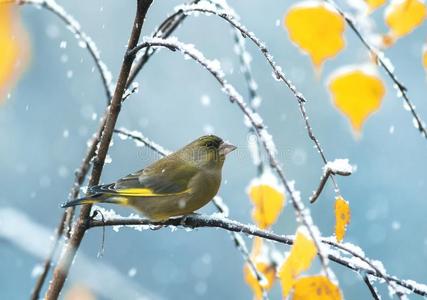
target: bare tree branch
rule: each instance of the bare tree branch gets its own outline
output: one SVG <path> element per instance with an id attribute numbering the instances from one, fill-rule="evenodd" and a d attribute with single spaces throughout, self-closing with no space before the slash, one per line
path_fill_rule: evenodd
<path id="1" fill-rule="evenodd" d="M 231 232 L 244 233 L 250 236 L 255 236 L 283 244 L 288 245 L 292 245 L 295 237 L 275 234 L 274 232 L 262 230 L 254 225 L 246 225 L 236 221 L 224 217 L 220 217 L 213 215 L 210 216 L 204 215 L 194 214 L 171 219 L 164 222 L 154 222 L 147 219 L 139 218 L 121 218 L 107 219 L 103 221 L 99 220 L 88 220 L 88 228 L 107 226 L 143 226 L 143 229 L 150 229 L 151 225 L 164 226 L 173 226 L 191 228 L 220 228 Z M 321 241 L 324 245 L 329 245 L 335 248 L 361 260 L 361 264 L 351 258 L 350 259 L 337 255 L 336 251 L 332 251 L 327 254 L 329 259 L 354 271 L 359 272 L 365 272 L 369 275 L 391 281 L 421 296 L 427 296 L 427 287 L 425 288 L 420 284 L 414 281 L 410 280 L 405 281 L 393 276 L 379 272 L 370 265 L 366 266 L 366 263 L 371 261 L 359 253 L 355 252 L 340 244 L 334 242 L 329 239 L 322 238 Z"/>
<path id="2" fill-rule="evenodd" d="M 214 7 L 200 6 L 194 4 L 192 5 L 187 5 L 179 6 L 178 10 L 188 14 L 196 12 L 202 12 L 220 17 L 226 21 L 242 34 L 243 37 L 248 37 L 262 53 L 271 67 L 276 78 L 284 83 L 291 91 L 297 100 L 300 112 L 306 127 L 308 136 L 313 142 L 324 164 L 327 164 L 327 159 L 324 151 L 318 139 L 315 135 L 306 110 L 305 105 L 306 100 L 302 93 L 297 90 L 295 86 L 284 74 L 281 67 L 277 65 L 264 42 L 257 38 L 254 33 L 246 28 L 225 10 L 219 10 Z M 332 173 L 331 177 L 335 192 L 339 197 L 340 191 L 338 184 L 335 179 Z"/>
<path id="3" fill-rule="evenodd" d="M 134 58 L 134 56 L 125 55 L 122 65 L 113 97 L 109 108 L 106 113 L 105 127 L 102 133 L 89 184 L 91 186 L 98 184 L 102 171 L 104 163 L 109 147 L 114 128 L 120 111 L 123 95 Z M 54 271 L 53 278 L 46 294 L 46 299 L 49 300 L 57 299 L 67 276 L 73 259 L 86 231 L 86 224 L 90 214 L 91 205 L 84 205 L 81 210 L 80 215 L 74 227 L 69 241 Z M 153 0 L 138 0 L 135 19 L 132 27 L 132 31 L 128 45 L 128 50 L 133 48 L 137 45 L 146 14 Z"/>
<path id="4" fill-rule="evenodd" d="M 177 11 L 163 21 L 157 30 L 154 32 L 153 37 L 168 38 L 179 26 L 179 25 L 183 23 L 187 16 L 181 12 Z M 146 48 L 144 52 L 141 56 L 136 58 L 135 62 L 128 79 L 127 86 L 129 86 L 134 80 L 148 60 L 156 51 L 156 49 Z M 196 4 L 201 0 L 194 0 L 190 2 Z"/>
<path id="5" fill-rule="evenodd" d="M 326 169 L 323 175 L 322 176 L 318 187 L 313 193 L 309 200 L 310 200 L 311 203 L 314 203 L 320 195 L 327 181 L 331 176 L 332 179 L 332 175 L 348 176 L 351 175 L 351 172 L 347 172 L 337 171 L 331 170 L 330 168 L 326 168 Z"/>
<path id="6" fill-rule="evenodd" d="M 377 292 L 375 288 L 372 284 L 369 278 L 369 275 L 365 274 L 364 275 L 360 275 L 362 276 L 364 281 L 368 287 L 374 300 L 379 300 L 381 299 Z"/>
<path id="7" fill-rule="evenodd" d="M 208 70 L 220 84 L 232 103 L 236 103 L 242 112 L 247 118 L 252 125 L 260 139 L 264 149 L 269 159 L 270 165 L 276 172 L 280 180 L 288 193 L 297 216 L 297 220 L 306 228 L 317 249 L 322 268 L 326 276 L 331 278 L 330 271 L 328 267 L 327 258 L 323 253 L 317 234 L 317 228 L 315 228 L 308 209 L 305 209 L 298 192 L 294 190 L 293 185 L 287 180 L 281 167 L 276 157 L 276 148 L 272 138 L 264 124 L 260 115 L 253 113 L 241 96 L 232 85 L 227 82 L 223 77 L 223 73 L 217 61 L 210 61 L 205 58 L 203 54 L 192 46 L 180 42 L 176 39 L 169 38 L 169 39 L 152 38 L 146 40 L 133 49 L 128 52 L 128 56 L 133 56 L 139 51 L 147 47 L 164 47 L 172 51 L 177 50 L 183 54 L 188 56 Z"/>

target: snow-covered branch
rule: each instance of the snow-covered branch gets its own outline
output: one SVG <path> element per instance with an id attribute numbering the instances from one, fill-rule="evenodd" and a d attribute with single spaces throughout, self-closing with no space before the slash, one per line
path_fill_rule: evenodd
<path id="1" fill-rule="evenodd" d="M 142 49 L 149 47 L 163 47 L 173 51 L 178 51 L 187 57 L 191 58 L 206 69 L 220 84 L 224 93 L 228 96 L 231 103 L 235 103 L 240 109 L 252 126 L 259 137 L 262 145 L 269 159 L 270 165 L 277 174 L 289 195 L 292 204 L 295 210 L 297 216 L 297 220 L 303 224 L 306 228 L 318 251 L 321 264 L 326 276 L 331 277 L 331 271 L 328 267 L 327 257 L 323 254 L 323 250 L 320 246 L 319 236 L 317 227 L 313 223 L 309 209 L 304 208 L 304 205 L 301 200 L 299 192 L 295 191 L 292 183 L 286 179 L 283 170 L 276 157 L 277 149 L 272 137 L 265 126 L 261 117 L 258 113 L 254 113 L 248 106 L 242 97 L 233 86 L 224 79 L 224 74 L 221 68 L 220 63 L 216 60 L 209 60 L 198 50 L 192 45 L 183 43 L 174 38 L 163 39 L 159 38 L 146 38 L 143 42 L 127 53 L 128 57 L 133 57 Z"/>
<path id="2" fill-rule="evenodd" d="M 285 75 L 281 68 L 274 60 L 265 43 L 260 40 L 254 33 L 250 31 L 235 18 L 235 13 L 228 7 L 218 4 L 216 5 L 207 1 L 200 1 L 200 2 L 187 5 L 181 5 L 176 8 L 177 12 L 182 12 L 185 14 L 197 14 L 201 12 L 210 15 L 218 16 L 226 21 L 245 38 L 249 38 L 260 51 L 271 67 L 273 71 L 273 76 L 278 80 L 282 81 L 291 91 L 295 97 L 297 99 L 300 113 L 305 124 L 308 136 L 313 142 L 324 164 L 327 164 L 327 159 L 324 151 L 318 139 L 315 135 L 306 110 L 305 105 L 306 100 L 302 93 L 298 91 L 296 87 Z M 340 196 L 340 189 L 334 177 L 335 173 L 330 175 L 337 196 Z M 217 8 L 218 5 L 220 9 Z"/>
<path id="3" fill-rule="evenodd" d="M 116 226 L 137 228 L 139 230 L 147 230 L 152 229 L 154 225 L 156 229 L 170 226 L 174 227 L 195 228 L 202 228 L 206 227 L 213 228 L 218 228 L 237 233 L 243 233 L 251 236 L 255 236 L 282 244 L 288 245 L 292 245 L 294 240 L 294 236 L 279 235 L 273 232 L 262 230 L 254 225 L 247 225 L 234 220 L 229 219 L 221 215 L 216 214 L 212 215 L 203 215 L 193 214 L 185 216 L 170 219 L 164 222 L 153 222 L 147 219 L 139 218 L 125 218 L 121 217 L 107 218 L 104 221 L 95 219 L 89 220 L 88 227 Z M 394 276 L 389 275 L 383 271 L 363 255 L 365 254 L 355 246 L 348 243 L 344 245 L 336 243 L 327 238 L 322 238 L 321 241 L 325 250 L 326 254 L 330 260 L 335 262 L 359 273 L 365 273 L 378 278 L 393 282 L 408 290 L 407 292 L 412 292 L 421 296 L 427 296 L 427 286 L 411 280 L 402 280 Z M 340 255 L 339 251 L 345 253 L 351 257 L 349 258 Z"/>

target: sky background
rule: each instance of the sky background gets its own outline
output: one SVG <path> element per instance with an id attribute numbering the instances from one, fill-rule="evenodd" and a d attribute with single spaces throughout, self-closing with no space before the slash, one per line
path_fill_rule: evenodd
<path id="1" fill-rule="evenodd" d="M 105 96 L 98 73 L 92 71 L 94 65 L 86 50 L 79 47 L 74 37 L 56 17 L 47 11 L 24 5 L 20 10 L 31 42 L 31 62 L 7 101 L 0 106 L 0 217 L 0 266 L 0 299 L 26 299 L 34 284 L 36 271 L 63 210 L 59 205 L 66 200 L 73 181 L 73 174 L 86 152 L 86 143 L 97 128 L 105 107 Z M 388 89 L 381 107 L 367 122 L 360 138 L 355 138 L 346 119 L 332 104 L 325 84 L 329 75 L 339 66 L 364 63 L 368 60 L 366 50 L 347 27 L 345 34 L 347 47 L 336 58 L 326 63 L 320 76 L 316 75 L 309 59 L 290 42 L 281 20 L 293 1 L 241 1 L 231 3 L 245 25 L 266 43 L 277 62 L 308 100 L 306 107 L 314 129 L 329 159 L 348 158 L 358 169 L 351 177 L 337 179 L 342 193 L 351 204 L 352 217 L 346 240 L 362 247 L 369 258 L 381 260 L 390 274 L 427 284 L 427 224 L 424 219 L 427 208 L 426 191 L 427 143 L 414 128 L 410 114 L 405 110 L 389 79 L 379 71 Z M 93 287 L 99 299 L 135 298 L 141 296 L 156 299 L 252 299 L 251 291 L 242 278 L 243 259 L 226 232 L 214 229 L 139 231 L 124 228 L 117 232 L 106 228 L 105 255 L 97 259 L 102 237 L 102 229 L 93 229 L 86 234 L 65 289 L 79 282 Z M 247 129 L 237 106 L 230 104 L 214 79 L 200 66 L 176 53 L 162 49 L 150 60 L 137 79 L 140 91 L 128 99 L 122 109 L 116 126 L 137 130 L 172 151 L 210 130 L 237 145 L 240 149 L 226 160 L 220 193 L 230 208 L 230 218 L 250 224 L 251 205 L 246 193 L 246 186 L 256 174 L 247 146 Z M 334 226 L 334 192 L 330 184 L 314 205 L 308 205 L 308 198 L 318 184 L 322 166 L 319 156 L 308 137 L 294 97 L 284 85 L 274 80 L 269 67 L 255 47 L 246 43 L 253 58 L 252 69 L 263 101 L 259 111 L 276 142 L 281 163 L 288 178 L 294 180 L 324 237 L 332 235 Z M 115 80 L 118 74 L 134 14 L 134 1 L 109 1 L 94 0 L 87 2 L 59 1 L 79 22 L 96 43 Z M 175 34 L 181 41 L 193 44 L 209 58 L 219 59 L 228 79 L 247 100 L 247 93 L 233 45 L 230 27 L 217 17 L 200 16 L 188 18 Z M 425 24 L 386 51 L 421 116 L 427 120 L 426 75 L 421 63 L 421 50 L 427 35 Z M 102 182 L 107 183 L 143 167 L 158 158 L 146 148 L 137 148 L 131 140 L 122 141 L 116 135 L 110 151 L 112 162 L 104 167 Z M 331 263 L 346 299 L 368 299 L 369 292 L 357 274 Z M 153 1 L 142 33 L 149 36 L 180 1 Z M 293 234 L 296 228 L 293 209 L 288 203 L 272 230 L 281 234 Z M 383 10 L 374 15 L 378 32 L 385 32 L 382 16 Z M 280 285 L 276 283 L 271 293 L 271 299 L 280 299 Z M 215 213 L 213 205 L 209 204 L 200 212 Z M 283 253 L 290 248 L 277 244 L 276 249 Z M 132 210 L 119 208 L 118 213 L 128 215 Z M 211 100 L 209 106 L 202 103 L 206 96 Z M 385 298 L 387 290 L 380 288 Z"/>

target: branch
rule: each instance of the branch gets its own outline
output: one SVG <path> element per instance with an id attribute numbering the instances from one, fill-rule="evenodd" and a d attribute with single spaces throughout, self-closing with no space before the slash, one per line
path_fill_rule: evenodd
<path id="1" fill-rule="evenodd" d="M 172 51 L 177 50 L 183 54 L 191 58 L 210 72 L 222 87 L 223 92 L 227 94 L 232 103 L 236 103 L 242 112 L 247 118 L 261 140 L 263 147 L 266 152 L 270 162 L 270 166 L 274 169 L 289 195 L 297 216 L 297 220 L 303 224 L 306 228 L 316 247 L 319 254 L 321 265 L 327 277 L 331 278 L 329 269 L 327 265 L 327 259 L 320 246 L 317 234 L 317 228 L 315 228 L 308 209 L 305 209 L 298 192 L 294 190 L 293 185 L 287 180 L 281 167 L 276 157 L 276 146 L 270 134 L 263 123 L 261 116 L 253 112 L 247 105 L 241 96 L 232 85 L 227 82 L 220 67 L 219 62 L 215 61 L 210 61 L 205 58 L 203 54 L 192 46 L 180 42 L 174 38 L 164 39 L 152 38 L 146 40 L 128 52 L 128 56 L 133 56 L 139 51 L 147 47 L 164 47 Z"/>
<path id="2" fill-rule="evenodd" d="M 179 26 L 185 20 L 187 16 L 181 12 L 176 12 L 164 20 L 157 30 L 154 32 L 153 37 L 168 38 Z M 137 57 L 128 79 L 127 86 L 129 86 L 134 81 L 136 77 L 139 73 L 150 57 L 156 53 L 156 49 L 147 48 L 141 57 Z M 194 0 L 190 2 L 196 4 L 201 0 Z"/>
<path id="3" fill-rule="evenodd" d="M 277 65 L 264 42 L 257 38 L 254 33 L 246 28 L 241 24 L 231 15 L 226 10 L 217 10 L 213 4 L 211 7 L 205 5 L 203 6 L 194 4 L 192 5 L 187 5 L 181 6 L 177 9 L 187 14 L 191 13 L 200 12 L 217 16 L 225 20 L 237 30 L 240 32 L 243 37 L 248 37 L 261 52 L 273 70 L 273 73 L 276 78 L 281 81 L 287 86 L 298 101 L 299 110 L 306 127 L 308 136 L 313 142 L 324 164 L 327 165 L 327 159 L 323 149 L 322 148 L 319 141 L 315 135 L 307 114 L 305 107 L 306 100 L 302 93 L 297 90 L 295 86 L 284 74 L 281 67 Z M 331 177 L 335 192 L 340 197 L 340 190 L 338 184 L 335 179 L 333 173 Z"/>
<path id="4" fill-rule="evenodd" d="M 313 193 L 309 200 L 310 200 L 311 203 L 314 203 L 320 195 L 326 183 L 330 176 L 332 179 L 332 175 L 349 176 L 352 174 L 352 167 L 348 164 L 348 160 L 336 160 L 333 162 L 328 162 L 324 167 L 324 173 L 321 178 L 318 188 Z"/>
<path id="5" fill-rule="evenodd" d="M 194 229 L 195 228 L 220 228 L 229 231 L 239 233 L 244 233 L 250 236 L 256 236 L 282 244 L 288 245 L 292 245 L 294 241 L 294 236 L 279 235 L 273 232 L 262 230 L 254 225 L 246 225 L 234 220 L 229 219 L 222 216 L 214 215 L 201 215 L 193 214 L 176 218 L 170 219 L 164 222 L 154 222 L 147 219 L 139 218 L 119 218 L 100 220 L 88 220 L 88 228 L 107 226 L 142 226 L 142 229 L 150 229 L 152 225 L 163 227 L 170 226 L 174 226 Z M 365 272 L 371 276 L 388 280 L 394 282 L 403 287 L 421 296 L 427 296 L 427 287 L 414 281 L 405 281 L 384 273 L 383 276 L 370 266 L 366 267 L 366 264 L 361 264 L 352 258 L 347 259 L 338 255 L 335 250 L 327 254 L 329 259 L 339 264 L 357 272 Z M 344 246 L 322 237 L 321 242 L 326 245 L 329 245 L 333 247 L 365 262 L 370 260 L 365 257 L 361 254 L 351 250 Z"/>
<path id="6" fill-rule="evenodd" d="M 427 130 L 425 124 L 417 113 L 414 105 L 409 98 L 407 94 L 407 89 L 403 83 L 399 80 L 393 70 L 393 66 L 389 58 L 386 57 L 384 53 L 378 50 L 371 46 L 367 40 L 358 29 L 354 21 L 336 4 L 334 0 L 323 0 L 326 2 L 333 6 L 333 7 L 345 20 L 351 29 L 362 43 L 367 50 L 371 53 L 379 64 L 385 71 L 393 83 L 393 87 L 395 88 L 398 93 L 398 97 L 402 96 L 409 110 L 413 117 L 414 123 L 415 126 L 425 139 L 427 139 Z"/>
<path id="7" fill-rule="evenodd" d="M 77 21 L 61 6 L 54 0 L 15 0 L 19 4 L 28 4 L 44 8 L 59 17 L 67 26 L 67 27 L 74 35 L 79 41 L 79 45 L 83 48 L 86 48 L 91 56 L 100 74 L 106 95 L 108 102 L 112 97 L 112 86 L 111 82 L 112 78 L 111 73 L 105 64 L 100 57 L 100 52 L 96 45 L 90 37 L 85 32 L 81 30 L 81 27 Z"/>
<path id="8" fill-rule="evenodd" d="M 381 299 L 379 295 L 378 294 L 377 290 L 375 288 L 372 284 L 369 278 L 369 275 L 365 274 L 364 275 L 360 275 L 362 276 L 364 281 L 368 287 L 374 300 L 379 300 Z"/>
<path id="9" fill-rule="evenodd" d="M 89 184 L 91 186 L 98 184 L 102 171 L 106 155 L 107 154 L 114 128 L 120 111 L 121 103 L 134 56 L 126 55 L 122 64 L 114 94 L 111 101 L 109 108 L 106 113 L 106 117 L 105 126 L 102 133 Z M 84 205 L 81 210 L 80 215 L 74 227 L 68 243 L 54 271 L 54 275 L 45 297 L 48 300 L 57 299 L 67 276 L 72 262 L 86 231 L 86 224 L 90 214 L 91 205 Z M 133 48 L 137 45 L 146 14 L 153 0 L 137 0 L 137 9 L 135 19 L 132 27 L 132 31 L 127 48 L 128 50 Z"/>

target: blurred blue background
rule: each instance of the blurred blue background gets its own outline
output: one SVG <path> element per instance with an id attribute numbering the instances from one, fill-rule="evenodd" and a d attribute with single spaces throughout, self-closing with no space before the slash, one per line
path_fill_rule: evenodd
<path id="1" fill-rule="evenodd" d="M 380 109 L 366 122 L 362 136 L 355 140 L 347 121 L 332 105 L 324 82 L 338 66 L 367 62 L 366 51 L 350 30 L 346 29 L 346 49 L 325 65 L 321 76 L 316 76 L 309 59 L 290 42 L 282 24 L 283 15 L 293 1 L 251 1 L 231 2 L 245 25 L 266 43 L 279 64 L 308 100 L 307 108 L 313 127 L 329 159 L 348 158 L 358 171 L 348 178 L 337 178 L 342 192 L 352 207 L 352 218 L 346 239 L 362 247 L 369 257 L 381 260 L 389 273 L 405 279 L 427 283 L 427 252 L 426 193 L 427 142 L 413 127 L 410 114 L 404 110 L 389 79 L 380 71 L 388 90 Z M 63 211 L 59 205 L 66 200 L 74 179 L 73 174 L 86 152 L 86 143 L 97 128 L 105 107 L 105 96 L 98 73 L 92 71 L 94 65 L 85 49 L 80 48 L 73 36 L 56 17 L 44 10 L 24 5 L 20 9 L 31 39 L 32 55 L 31 64 L 14 89 L 10 91 L 11 97 L 0 108 L 0 210 L 13 209 L 26 216 L 48 235 L 52 234 Z M 85 274 L 101 275 L 104 266 L 133 287 L 124 287 L 115 280 L 94 283 L 118 290 L 128 288 L 140 296 L 156 299 L 251 299 L 253 294 L 242 278 L 243 259 L 226 232 L 216 229 L 139 231 L 123 228 L 117 233 L 108 228 L 106 232 L 105 256 L 97 258 L 101 240 L 101 229 L 90 230 L 85 237 L 65 288 L 77 282 L 85 283 Z M 237 106 L 231 105 L 213 78 L 198 65 L 176 53 L 162 50 L 150 60 L 137 79 L 140 86 L 139 92 L 127 99 L 116 125 L 139 131 L 169 149 L 174 150 L 209 130 L 239 146 L 239 151 L 226 162 L 220 194 L 230 208 L 232 218 L 250 224 L 251 207 L 245 189 L 256 173 L 247 148 L 247 130 Z M 322 166 L 319 156 L 308 137 L 294 97 L 283 85 L 272 78 L 271 69 L 253 46 L 247 42 L 248 50 L 253 56 L 252 68 L 263 101 L 259 111 L 277 144 L 282 165 L 288 178 L 295 181 L 305 203 L 318 183 Z M 60 1 L 98 45 L 102 56 L 116 80 L 134 14 L 134 1 L 108 1 L 95 0 L 88 2 Z M 175 34 L 181 41 L 193 44 L 208 57 L 220 60 L 229 80 L 247 100 L 246 88 L 234 51 L 230 27 L 217 17 L 188 17 Z M 43 260 L 24 244 L 20 246 L 3 235 L 0 239 L 0 299 L 26 299 L 34 284 L 38 266 Z M 395 64 L 397 74 L 406 85 L 419 113 L 427 120 L 426 75 L 421 63 L 421 50 L 426 37 L 425 24 L 385 52 Z M 140 168 L 158 158 L 146 148 L 137 148 L 131 140 L 123 141 L 116 136 L 109 153 L 113 161 L 105 166 L 101 181 L 109 182 Z M 329 185 L 315 205 L 309 205 L 315 222 L 324 236 L 332 235 L 334 226 L 334 191 Z M 357 274 L 331 263 L 338 277 L 346 299 L 369 299 L 369 292 Z M 144 35 L 149 35 L 179 1 L 154 1 L 143 29 Z M 293 209 L 288 203 L 273 230 L 279 234 L 293 234 L 296 228 Z M 381 10 L 374 15 L 379 32 L 385 32 Z M 280 285 L 276 283 L 271 293 L 271 299 L 280 299 Z M 96 292 L 99 299 L 119 299 L 112 294 Z M 39 248 L 48 249 L 50 240 L 39 240 Z M 200 211 L 204 213 L 216 212 L 210 203 Z M 202 103 L 206 96 L 211 100 L 209 106 Z M 283 253 L 289 249 L 284 246 L 276 246 Z M 127 216 L 131 210 L 117 209 Z M 87 272 L 89 261 L 93 273 Z M 387 291 L 382 287 L 383 294 L 386 299 Z"/>

